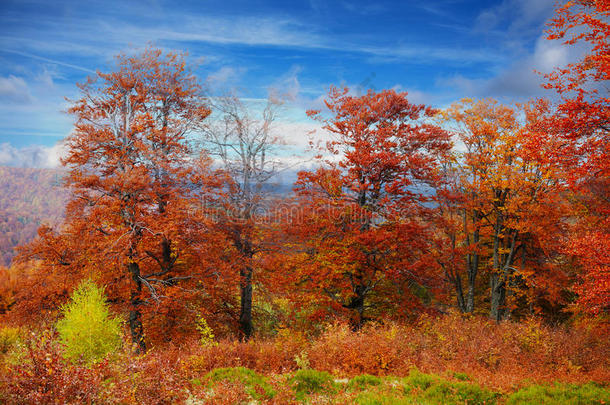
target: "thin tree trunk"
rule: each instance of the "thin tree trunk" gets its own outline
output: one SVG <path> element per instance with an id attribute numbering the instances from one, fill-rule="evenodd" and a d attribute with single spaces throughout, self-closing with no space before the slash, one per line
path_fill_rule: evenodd
<path id="1" fill-rule="evenodd" d="M 500 263 L 500 249 L 502 248 L 501 231 L 503 226 L 502 215 L 498 212 L 495 225 L 494 225 L 492 269 L 492 273 L 490 279 L 490 305 L 490 318 L 499 321 L 502 317 L 502 308 L 505 295 L 504 282 L 502 275 L 500 273 L 501 264 Z"/>
<path id="2" fill-rule="evenodd" d="M 248 341 L 253 334 L 252 310 L 253 295 L 252 280 L 253 270 L 250 265 L 246 265 L 240 272 L 241 285 L 240 286 L 240 311 L 239 324 L 241 335 L 241 339 Z"/>
<path id="3" fill-rule="evenodd" d="M 355 296 L 352 297 L 347 305 L 344 305 L 345 308 L 355 310 L 356 312 L 356 319 L 352 323 L 352 330 L 356 331 L 361 329 L 363 325 L 365 320 L 364 315 L 365 304 L 366 288 L 363 284 L 358 284 L 354 289 Z"/>
<path id="4" fill-rule="evenodd" d="M 142 323 L 140 306 L 142 303 L 141 297 L 142 285 L 140 278 L 140 269 L 138 263 L 134 262 L 130 262 L 128 265 L 128 269 L 133 279 L 135 286 L 131 293 L 130 302 L 131 307 L 129 315 L 129 325 L 133 344 L 136 346 L 136 353 L 142 353 L 146 352 L 146 345 L 144 339 L 143 325 Z"/>
<path id="5" fill-rule="evenodd" d="M 501 256 L 499 252 L 500 243 L 498 243 L 498 252 L 494 247 L 494 272 L 491 278 L 491 299 L 490 318 L 499 321 L 505 318 L 506 314 L 506 286 L 512 272 L 512 265 L 516 248 L 517 231 L 513 231 L 508 247 L 509 251 L 501 261 Z M 495 241 L 493 246 L 496 246 Z"/>
<path id="6" fill-rule="evenodd" d="M 462 313 L 464 313 L 468 312 L 466 303 L 465 303 L 463 290 L 461 277 L 458 275 L 456 275 L 455 280 L 455 284 L 457 303 L 458 307 Z"/>
<path id="7" fill-rule="evenodd" d="M 491 280 L 491 297 L 490 318 L 494 320 L 499 321 L 503 319 L 504 315 L 505 296 L 506 292 L 505 285 L 502 275 L 498 274 L 493 274 Z"/>
<path id="8" fill-rule="evenodd" d="M 475 296 L 476 280 L 479 264 L 479 254 L 476 252 L 467 255 L 468 290 L 466 303 L 464 312 L 471 313 L 474 311 L 475 305 Z M 480 240 L 480 236 L 478 226 L 479 217 L 477 212 L 475 211 L 472 218 L 474 227 L 472 243 L 477 247 Z M 464 212 L 464 230 L 469 236 L 466 220 L 466 215 Z M 467 244 L 470 245 L 470 237 L 467 236 Z"/>

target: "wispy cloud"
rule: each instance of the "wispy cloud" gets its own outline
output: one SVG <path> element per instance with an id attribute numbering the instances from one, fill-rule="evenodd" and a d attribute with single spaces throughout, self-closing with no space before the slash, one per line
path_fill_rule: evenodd
<path id="1" fill-rule="evenodd" d="M 219 69 L 209 74 L 205 80 L 207 85 L 213 89 L 222 89 L 228 86 L 235 86 L 242 77 L 246 72 L 247 68 L 243 67 L 223 66 Z"/>
<path id="2" fill-rule="evenodd" d="M 25 31 L 7 36 L 0 36 L 3 51 L 91 73 L 93 69 L 60 59 L 61 55 L 97 56 L 104 55 L 109 56 L 128 46 L 140 46 L 150 42 L 168 42 L 176 44 L 186 44 L 200 43 L 205 44 L 321 50 L 364 55 L 383 61 L 405 61 L 411 63 L 427 63 L 438 61 L 453 63 L 491 61 L 498 56 L 493 49 L 478 49 L 439 47 L 432 45 L 414 45 L 397 42 L 383 46 L 374 45 L 379 39 L 374 37 L 367 38 L 360 35 L 354 36 L 347 33 L 332 33 L 325 27 L 281 14 L 269 16 L 249 15 L 234 16 L 198 15 L 176 10 L 162 10 L 150 13 L 149 18 L 136 18 L 130 15 L 88 16 L 66 25 L 60 20 L 45 18 L 38 22 L 39 31 Z M 55 54 L 56 58 L 40 56 L 49 52 Z M 46 33 L 45 40 L 40 37 L 41 31 Z M 372 9 L 381 11 L 380 6 Z"/>
<path id="3" fill-rule="evenodd" d="M 0 52 L 10 53 L 13 54 L 45 62 L 78 70 L 89 73 L 95 73 L 95 70 L 69 63 L 64 62 L 56 59 L 52 59 L 26 52 L 10 49 L 4 48 L 0 48 Z"/>
<path id="4" fill-rule="evenodd" d="M 51 147 L 47 147 L 40 145 L 36 145 L 19 148 L 14 147 L 8 143 L 2 143 L 0 146 L 0 165 L 5 166 L 23 167 L 50 168 L 58 167 L 60 164 L 60 158 L 64 152 L 63 147 L 59 144 Z"/>
<path id="5" fill-rule="evenodd" d="M 478 97 L 492 97 L 510 100 L 521 100 L 536 96 L 552 97 L 554 94 L 541 87 L 545 80 L 542 74 L 551 72 L 554 68 L 565 65 L 578 59 L 582 56 L 584 49 L 576 47 L 567 47 L 558 41 L 549 41 L 543 36 L 539 36 L 533 51 L 512 63 L 492 77 L 473 79 L 458 75 L 439 79 L 437 86 L 442 87 L 450 87 L 460 94 Z"/>
<path id="6" fill-rule="evenodd" d="M 8 77 L 0 77 L 0 100 L 11 102 L 24 103 L 29 103 L 33 100 L 28 87 L 24 79 L 10 74 Z"/>
<path id="7" fill-rule="evenodd" d="M 177 4 L 168 0 L 121 2 L 114 0 L 84 4 L 73 0 L 28 0 L 27 3 L 7 2 L 0 14 L 0 97 L 4 102 L 0 112 L 0 143 L 8 139 L 14 149 L 3 146 L 4 161 L 13 161 L 19 157 L 32 164 L 40 151 L 22 148 L 31 138 L 50 145 L 50 135 L 58 138 L 70 130 L 71 120 L 61 112 L 66 106 L 63 96 L 74 97 L 78 92 L 74 85 L 96 70 L 108 71 L 116 53 L 142 48 L 148 44 L 165 49 L 187 50 L 196 65 L 195 72 L 211 86 L 244 89 L 249 98 L 265 98 L 270 88 L 291 100 L 288 117 L 283 117 L 284 129 L 301 148 L 307 119 L 303 110 L 323 107 L 323 99 L 330 84 L 345 84 L 364 91 L 369 87 L 409 89 L 411 101 L 437 105 L 462 96 L 528 97 L 539 93 L 540 77 L 533 73 L 533 68 L 544 71 L 571 58 L 561 48 L 545 42 L 541 36 L 544 20 L 550 15 L 554 0 L 495 0 L 491 2 L 472 2 L 468 8 L 460 0 L 431 0 L 424 2 L 379 2 L 372 4 L 363 0 L 344 0 L 337 2 L 310 0 L 309 4 L 260 2 L 249 7 L 226 0 L 213 4 L 192 2 Z"/>
<path id="8" fill-rule="evenodd" d="M 380 60 L 391 61 L 403 61 L 416 64 L 420 63 L 441 62 L 468 63 L 495 62 L 502 58 L 501 54 L 494 50 L 490 49 L 474 49 L 439 47 L 428 47 L 405 45 L 399 45 L 390 47 L 363 46 L 359 48 L 356 47 L 352 50 L 375 56 Z"/>
<path id="9" fill-rule="evenodd" d="M 491 32 L 502 33 L 506 35 L 522 37 L 529 35 L 533 32 L 538 33 L 542 24 L 543 24 L 551 13 L 557 0 L 503 0 L 498 4 L 494 5 L 481 11 L 475 21 L 474 30 L 480 32 Z"/>

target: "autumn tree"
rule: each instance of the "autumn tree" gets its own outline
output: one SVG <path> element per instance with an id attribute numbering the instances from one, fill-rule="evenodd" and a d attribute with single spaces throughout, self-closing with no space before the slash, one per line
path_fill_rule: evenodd
<path id="1" fill-rule="evenodd" d="M 302 171 L 295 186 L 303 212 L 298 223 L 293 223 L 293 230 L 303 243 L 303 261 L 296 271 L 297 284 L 313 290 L 330 301 L 337 311 L 347 311 L 355 328 L 359 328 L 373 308 L 372 298 L 387 302 L 393 300 L 378 293 L 389 287 L 402 302 L 415 301 L 411 289 L 412 285 L 426 286 L 433 277 L 425 272 L 426 266 L 416 252 L 425 240 L 427 203 L 433 199 L 431 186 L 436 179 L 435 172 L 439 157 L 449 149 L 449 139 L 446 132 L 428 121 L 437 112 L 429 107 L 409 103 L 406 94 L 388 90 L 368 93 L 359 97 L 352 96 L 348 90 L 332 87 L 325 103 L 328 111 L 310 111 L 309 115 L 320 122 L 332 138 L 326 145 L 327 158 L 317 171 Z"/>
<path id="2" fill-rule="evenodd" d="M 15 302 L 14 298 L 15 292 L 16 277 L 10 269 L 0 265 L 0 316 L 5 315 L 11 308 Z"/>
<path id="3" fill-rule="evenodd" d="M 546 76 L 548 81 L 545 87 L 556 90 L 560 98 L 554 123 L 560 127 L 560 136 L 566 141 L 561 145 L 562 157 L 572 168 L 572 181 L 582 179 L 583 175 L 607 177 L 610 169 L 609 157 L 610 149 L 610 101 L 608 94 L 607 82 L 610 78 L 610 44 L 608 40 L 610 36 L 610 4 L 606 1 L 577 0 L 567 2 L 557 7 L 555 15 L 548 25 L 547 38 L 551 40 L 561 40 L 566 46 L 584 45 L 589 51 L 578 61 L 557 69 Z"/>
<path id="4" fill-rule="evenodd" d="M 610 276 L 607 253 L 610 247 L 610 137 L 610 99 L 608 95 L 608 81 L 610 77 L 610 3 L 603 1 L 578 0 L 563 3 L 558 5 L 554 16 L 548 24 L 547 39 L 560 40 L 566 46 L 574 47 L 581 46 L 587 50 L 582 58 L 547 75 L 545 87 L 555 90 L 559 97 L 556 113 L 547 123 L 552 130 L 535 138 L 532 143 L 532 151 L 540 159 L 553 159 L 565 168 L 570 186 L 575 195 L 575 209 L 578 213 L 578 222 L 572 230 L 572 236 L 565 247 L 567 253 L 577 257 L 583 270 L 582 283 L 576 287 L 583 309 L 595 313 L 609 308 L 610 296 Z M 544 156 L 535 153 L 543 145 L 553 141 L 553 137 L 560 139 L 552 153 Z"/>
<path id="5" fill-rule="evenodd" d="M 246 340 L 250 338 L 254 330 L 253 323 L 253 291 L 255 272 L 260 255 L 268 246 L 262 223 L 257 221 L 257 213 L 268 208 L 270 187 L 281 166 L 277 152 L 282 140 L 274 133 L 273 124 L 276 119 L 280 102 L 271 97 L 259 111 L 257 106 L 248 106 L 235 95 L 209 98 L 209 103 L 213 107 L 214 115 L 200 126 L 202 134 L 202 145 L 218 163 L 227 180 L 217 205 L 213 207 L 217 227 L 228 239 L 237 253 L 227 257 L 235 273 L 233 277 L 239 280 L 239 288 L 240 306 L 238 318 L 240 336 Z"/>
<path id="6" fill-rule="evenodd" d="M 446 238 L 441 238 L 438 252 L 441 256 L 438 261 L 453 285 L 458 305 L 465 312 L 473 312 L 475 308 L 475 295 L 478 287 L 477 278 L 482 271 L 489 277 L 490 317 L 497 320 L 505 318 L 510 312 L 507 295 L 517 293 L 518 287 L 528 288 L 543 284 L 544 277 L 562 277 L 548 268 L 557 249 L 558 242 L 565 229 L 562 222 L 566 203 L 561 197 L 562 183 L 555 167 L 549 163 L 542 163 L 530 157 L 525 146 L 533 131 L 544 130 L 544 114 L 533 105 L 524 105 L 518 109 L 490 100 L 475 101 L 467 99 L 455 104 L 445 111 L 446 125 L 460 146 L 446 163 L 446 180 L 441 186 L 438 210 Z M 462 274 L 466 275 L 467 293 L 463 293 Z"/>
<path id="7" fill-rule="evenodd" d="M 141 53 L 133 55 L 120 55 L 117 59 L 117 69 L 110 73 L 98 73 L 79 86 L 82 98 L 74 101 L 69 111 L 76 119 L 74 130 L 66 140 L 67 154 L 62 163 L 69 169 L 66 182 L 72 194 L 66 213 L 66 223 L 58 236 L 46 235 L 59 249 L 41 239 L 24 252 L 24 257 L 38 257 L 50 268 L 66 268 L 101 280 L 112 298 L 126 304 L 129 309 L 129 325 L 133 341 L 141 352 L 146 349 L 142 320 L 142 309 L 145 304 L 161 300 L 171 288 L 195 275 L 186 252 L 188 232 L 183 232 L 183 225 L 188 219 L 191 208 L 190 159 L 187 135 L 209 115 L 210 111 L 203 98 L 196 78 L 188 69 L 183 55 L 147 49 Z"/>

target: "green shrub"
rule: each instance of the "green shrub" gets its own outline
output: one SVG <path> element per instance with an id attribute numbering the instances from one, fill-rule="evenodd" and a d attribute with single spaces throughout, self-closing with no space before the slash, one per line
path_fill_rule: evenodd
<path id="1" fill-rule="evenodd" d="M 443 381 L 440 383 L 432 386 L 421 395 L 422 398 L 432 403 L 439 404 L 468 404 L 472 405 L 481 404 L 493 404 L 497 402 L 498 394 L 485 389 L 475 384 L 469 383 Z"/>
<path id="2" fill-rule="evenodd" d="M 362 390 L 366 389 L 371 386 L 377 386 L 381 385 L 383 380 L 379 377 L 367 374 L 363 374 L 365 375 L 360 375 L 355 377 L 350 380 L 348 384 L 348 388 L 358 390 Z"/>
<path id="3" fill-rule="evenodd" d="M 406 392 L 427 404 L 467 404 L 471 405 L 482 404 L 496 404 L 499 394 L 483 388 L 478 385 L 473 383 L 449 381 L 435 375 L 421 373 L 416 370 L 412 370 L 408 377 L 403 380 Z"/>
<path id="4" fill-rule="evenodd" d="M 320 393 L 327 393 L 332 394 L 336 392 L 336 385 L 333 376 L 327 372 L 310 369 L 297 370 L 291 380 L 291 384 L 299 399 L 303 399 L 305 395 Z"/>
<path id="5" fill-rule="evenodd" d="M 19 340 L 20 333 L 19 328 L 9 327 L 0 328 L 0 354 L 4 354 L 8 353 L 11 348 L 16 345 Z"/>
<path id="6" fill-rule="evenodd" d="M 550 386 L 533 385 L 522 389 L 512 394 L 508 397 L 507 404 L 511 405 L 526 404 L 550 405 L 561 404 L 571 405 L 606 404 L 610 403 L 610 390 L 595 384 L 590 383 L 585 385 L 557 384 Z"/>
<path id="7" fill-rule="evenodd" d="M 303 350 L 299 354 L 295 355 L 294 359 L 298 369 L 309 369 L 310 367 L 310 363 L 308 357 L 307 352 Z"/>
<path id="8" fill-rule="evenodd" d="M 104 290 L 91 281 L 84 281 L 73 293 L 70 301 L 62 307 L 63 319 L 58 321 L 57 328 L 61 341 L 65 347 L 65 357 L 73 361 L 81 359 L 86 363 L 93 363 L 99 361 L 108 354 L 116 350 L 121 345 L 121 323 L 119 319 L 111 316 L 105 298 Z"/>
<path id="9" fill-rule="evenodd" d="M 275 391 L 267 381 L 265 377 L 249 369 L 242 367 L 236 367 L 232 368 L 218 368 L 208 373 L 205 378 L 208 382 L 208 387 L 213 387 L 215 383 L 223 381 L 236 382 L 242 383 L 246 389 L 246 393 L 256 400 L 267 399 L 273 398 L 276 394 Z M 196 381 L 192 381 L 195 385 Z"/>
<path id="10" fill-rule="evenodd" d="M 468 374 L 459 372 L 453 372 L 453 378 L 454 378 L 460 381 L 472 381 L 471 377 Z"/>
<path id="11" fill-rule="evenodd" d="M 435 375 L 422 373 L 417 370 L 411 370 L 408 377 L 403 380 L 406 389 L 415 389 L 419 390 L 424 391 L 433 385 L 437 384 L 441 381 L 440 377 Z"/>

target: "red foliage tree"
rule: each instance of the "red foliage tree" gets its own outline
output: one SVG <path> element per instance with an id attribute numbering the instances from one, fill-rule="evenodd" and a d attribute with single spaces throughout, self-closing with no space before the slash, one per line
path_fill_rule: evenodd
<path id="1" fill-rule="evenodd" d="M 562 158 L 572 169 L 570 179 L 575 182 L 583 178 L 602 176 L 607 177 L 610 169 L 610 99 L 604 83 L 610 80 L 610 22 L 610 3 L 606 1 L 577 0 L 568 2 L 557 7 L 555 17 L 550 21 L 547 39 L 552 40 L 563 40 L 564 45 L 573 46 L 580 43 L 590 49 L 581 60 L 557 69 L 545 77 L 549 80 L 545 87 L 556 90 L 560 97 L 554 124 L 559 128 L 559 134 L 565 141 L 562 145 Z"/>
<path id="2" fill-rule="evenodd" d="M 582 284 L 576 288 L 583 309 L 593 312 L 610 309 L 610 272 L 608 264 L 607 252 L 610 248 L 610 133 L 610 99 L 608 95 L 607 83 L 610 78 L 610 3 L 606 0 L 579 0 L 566 2 L 557 7 L 555 17 L 549 22 L 548 40 L 562 40 L 566 46 L 584 45 L 588 51 L 576 62 L 557 69 L 547 76 L 547 88 L 555 89 L 561 99 L 555 116 L 550 122 L 546 136 L 537 138 L 538 144 L 549 141 L 549 137 L 557 137 L 561 140 L 550 157 L 561 163 L 565 167 L 572 190 L 577 194 L 576 203 L 578 222 L 572 231 L 571 241 L 566 245 L 566 252 L 578 258 L 583 270 Z"/>
<path id="3" fill-rule="evenodd" d="M 78 277 L 92 277 L 106 285 L 110 299 L 129 308 L 129 324 L 133 341 L 141 351 L 145 350 L 142 313 L 146 303 L 160 302 L 162 298 L 173 298 L 180 293 L 179 284 L 197 279 L 205 268 L 200 261 L 205 256 L 200 253 L 205 218 L 193 218 L 195 200 L 205 196 L 205 189 L 192 192 L 196 177 L 207 170 L 204 163 L 199 173 L 194 172 L 186 135 L 210 114 L 204 101 L 196 77 L 190 73 L 181 55 L 149 49 L 135 56 L 119 55 L 117 70 L 111 73 L 99 73 L 80 86 L 82 97 L 73 103 L 70 111 L 76 118 L 75 129 L 66 142 L 68 153 L 63 163 L 69 170 L 66 181 L 73 195 L 67 207 L 65 227 L 56 236 L 49 230 L 42 230 L 39 239 L 23 251 L 22 258 L 39 258 L 48 273 L 73 273 L 74 283 Z"/>
<path id="4" fill-rule="evenodd" d="M 448 133 L 428 121 L 437 111 L 422 105 L 416 105 L 409 102 L 406 94 L 389 90 L 376 93 L 371 91 L 360 97 L 351 96 L 347 90 L 332 87 L 326 102 L 330 118 L 319 111 L 310 111 L 309 115 L 323 123 L 323 128 L 334 137 L 325 146 L 332 157 L 326 160 L 325 166 L 316 171 L 301 172 L 295 186 L 303 212 L 302 217 L 291 228 L 303 244 L 298 269 L 298 282 L 317 292 L 313 300 L 324 300 L 337 311 L 348 311 L 354 327 L 359 328 L 367 318 L 367 313 L 374 315 L 373 307 L 385 305 L 396 308 L 390 301 L 397 298 L 412 306 L 417 300 L 407 292 L 423 286 L 432 287 L 433 276 L 425 271 L 429 266 L 419 248 L 425 245 L 426 225 L 424 221 L 428 211 L 425 203 L 432 201 L 431 186 L 436 180 L 436 170 L 439 157 L 449 149 Z M 391 291 L 401 293 L 390 295 Z"/>
<path id="5" fill-rule="evenodd" d="M 484 291 L 490 286 L 490 317 L 500 320 L 509 314 L 512 300 L 524 292 L 532 305 L 541 295 L 554 302 L 566 284 L 566 277 L 553 263 L 558 254 L 561 237 L 566 232 L 562 221 L 567 212 L 565 201 L 561 195 L 564 190 L 557 167 L 549 162 L 541 162 L 529 156 L 527 146 L 532 132 L 539 130 L 546 117 L 537 105 L 524 105 L 518 109 L 500 104 L 494 100 L 475 101 L 467 99 L 455 104 L 445 111 L 446 125 L 465 150 L 456 150 L 445 166 L 446 181 L 439 190 L 438 221 L 440 232 L 437 236 L 437 245 L 432 254 L 443 269 L 449 282 L 453 285 L 458 305 L 463 312 L 474 312 L 477 292 Z M 483 273 L 490 278 L 482 286 L 476 278 Z M 519 120 L 517 113 L 523 113 L 525 120 Z M 462 280 L 466 280 L 467 292 L 463 289 Z"/>

